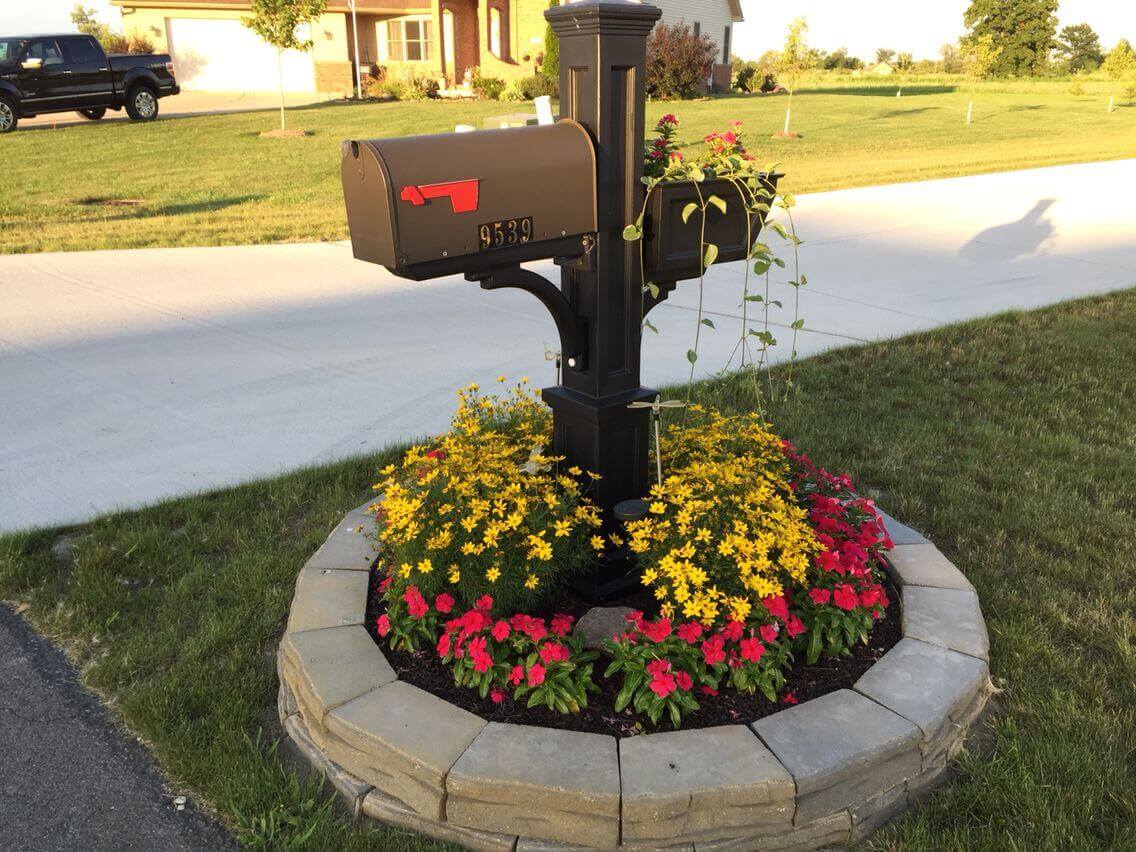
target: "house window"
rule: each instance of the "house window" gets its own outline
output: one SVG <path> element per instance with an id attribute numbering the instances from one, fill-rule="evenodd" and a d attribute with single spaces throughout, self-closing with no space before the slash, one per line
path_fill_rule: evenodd
<path id="1" fill-rule="evenodd" d="M 730 64 L 732 26 L 728 25 L 724 28 L 723 51 L 723 64 Z"/>
<path id="2" fill-rule="evenodd" d="M 696 38 L 701 35 L 701 23 L 695 20 L 693 28 L 693 33 Z"/>
<path id="3" fill-rule="evenodd" d="M 507 8 L 503 3 L 495 2 L 488 8 L 488 48 L 491 54 L 500 59 L 507 60 L 509 52 L 509 24 Z"/>
<path id="4" fill-rule="evenodd" d="M 394 19 L 378 23 L 380 61 L 403 61 L 420 62 L 431 61 L 433 54 L 433 42 L 432 25 L 428 16 L 419 16 Z"/>

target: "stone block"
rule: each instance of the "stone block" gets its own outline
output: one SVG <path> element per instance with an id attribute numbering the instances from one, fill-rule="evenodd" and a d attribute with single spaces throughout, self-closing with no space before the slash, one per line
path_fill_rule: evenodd
<path id="1" fill-rule="evenodd" d="M 486 724 L 483 719 L 402 681 L 394 681 L 335 708 L 325 718 L 327 737 L 323 745 L 329 756 L 379 790 L 404 802 L 414 811 L 431 819 L 443 819 L 446 774 Z"/>
<path id="2" fill-rule="evenodd" d="M 907 784 L 909 803 L 914 804 L 926 797 L 946 777 L 948 770 L 948 758 L 944 752 L 930 761 L 925 758 L 922 770 L 919 775 L 909 779 Z"/>
<path id="3" fill-rule="evenodd" d="M 972 591 L 915 586 L 905 586 L 902 591 L 902 631 L 905 636 L 974 656 L 986 661 L 989 655 L 989 640 L 976 593 Z"/>
<path id="4" fill-rule="evenodd" d="M 512 852 L 518 839 L 514 836 L 474 830 L 424 818 L 399 800 L 373 789 L 362 801 L 362 811 L 366 816 L 391 826 L 424 835 L 443 842 L 456 844 L 476 852 Z"/>
<path id="5" fill-rule="evenodd" d="M 620 742 L 620 764 L 624 842 L 695 837 L 707 840 L 737 835 L 741 831 L 765 824 L 779 824 L 787 831 L 793 819 L 795 786 L 791 775 L 746 726 L 736 725 L 706 729 L 652 734 L 624 739 Z"/>
<path id="6" fill-rule="evenodd" d="M 924 744 L 929 743 L 969 706 L 988 680 L 988 665 L 980 659 L 909 638 L 904 638 L 858 680 L 853 688 L 920 727 Z"/>
<path id="7" fill-rule="evenodd" d="M 751 726 L 791 774 L 797 785 L 798 807 L 795 823 L 800 823 L 828 815 L 890 789 L 919 772 L 921 765 L 919 746 L 921 734 L 918 728 L 900 716 L 852 690 L 840 690 L 761 719 Z"/>
<path id="8" fill-rule="evenodd" d="M 956 566 L 952 563 L 931 543 L 898 545 L 885 555 L 901 585 L 925 586 L 970 591 L 974 592 L 974 587 Z"/>
<path id="9" fill-rule="evenodd" d="M 286 634 L 281 645 L 284 671 L 308 723 L 322 730 L 324 717 L 332 709 L 371 690 L 395 680 L 396 674 L 365 628 L 359 625 L 340 627 Z"/>
<path id="10" fill-rule="evenodd" d="M 604 642 L 611 639 L 614 634 L 623 633 L 629 626 L 626 620 L 626 616 L 633 611 L 630 607 L 619 606 L 615 607 L 594 607 L 586 612 L 577 623 L 574 628 L 574 633 L 584 638 L 585 647 L 590 649 L 597 650 L 601 649 Z"/>
<path id="11" fill-rule="evenodd" d="M 618 846 L 620 834 L 620 783 L 617 745 L 614 737 L 512 724 L 489 723 L 455 764 L 447 777 L 446 819 L 450 822 L 475 829 L 501 831 L 538 840 L 548 840 L 607 848 Z"/>
<path id="12" fill-rule="evenodd" d="M 519 837 L 516 847 L 516 852 L 596 852 L 597 847 Z M 623 843 L 613 848 L 610 852 L 694 852 L 695 848 L 694 844 L 690 842 L 673 842 L 664 842 Z"/>
<path id="13" fill-rule="evenodd" d="M 377 549 L 373 537 L 373 518 L 353 512 L 346 515 L 331 532 L 325 541 L 303 567 L 311 569 L 326 569 L 368 571 L 377 558 Z"/>
<path id="14" fill-rule="evenodd" d="M 907 782 L 905 781 L 866 800 L 851 804 L 848 809 L 854 826 L 871 819 L 878 819 L 882 813 L 884 821 L 906 810 L 908 803 L 908 795 Z"/>
<path id="15" fill-rule="evenodd" d="M 705 842 L 699 841 L 695 843 L 695 852 L 754 852 L 758 850 L 777 850 L 781 852 L 788 850 L 812 850 L 834 846 L 843 846 L 847 842 L 851 829 L 851 817 L 846 809 L 786 830 L 782 827 L 767 827 L 757 832 L 731 839 Z"/>
<path id="16" fill-rule="evenodd" d="M 305 568 L 299 575 L 289 617 L 288 632 L 296 632 L 351 625 L 363 625 L 365 616 L 369 577 L 364 571 Z"/>
<path id="17" fill-rule="evenodd" d="M 299 715 L 292 715 L 284 721 L 285 730 L 295 746 L 304 756 L 312 766 L 322 773 L 325 777 L 345 799 L 353 815 L 357 818 L 361 812 L 363 799 L 372 790 L 372 786 L 348 771 L 328 757 L 311 738 L 305 724 Z"/>
<path id="18" fill-rule="evenodd" d="M 286 718 L 298 712 L 298 705 L 294 694 L 284 677 L 282 672 L 282 668 L 278 665 L 278 676 L 281 678 L 277 696 L 278 712 L 280 721 L 282 725 Z"/>
<path id="19" fill-rule="evenodd" d="M 877 506 L 876 510 L 882 519 L 886 530 L 895 545 L 915 545 L 928 543 L 927 539 L 917 531 L 895 519 Z"/>

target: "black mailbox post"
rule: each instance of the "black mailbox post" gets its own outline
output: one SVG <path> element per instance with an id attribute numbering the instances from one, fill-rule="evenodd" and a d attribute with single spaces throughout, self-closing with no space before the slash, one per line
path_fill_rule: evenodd
<path id="1" fill-rule="evenodd" d="M 646 38 L 661 15 L 660 9 L 631 0 L 580 0 L 551 8 L 544 14 L 560 40 L 561 121 L 552 126 L 343 143 L 343 181 L 355 257 L 382 264 L 400 276 L 421 280 L 460 272 L 486 289 L 515 286 L 536 295 L 550 311 L 559 330 L 564 361 L 562 384 L 542 392 L 554 418 L 554 450 L 574 464 L 602 475 L 591 494 L 613 524 L 616 504 L 644 497 L 648 489 L 649 409 L 630 404 L 653 400 L 657 393 L 640 385 L 640 350 L 644 304 L 638 245 L 623 240 L 623 228 L 637 217 L 642 200 L 642 146 L 644 135 Z M 622 553 L 611 553 L 578 586 L 592 599 L 610 597 L 638 582 L 632 562 Z M 559 286 L 519 266 L 522 262 L 551 257 L 562 267 Z M 698 277 L 682 267 L 671 278 Z"/>

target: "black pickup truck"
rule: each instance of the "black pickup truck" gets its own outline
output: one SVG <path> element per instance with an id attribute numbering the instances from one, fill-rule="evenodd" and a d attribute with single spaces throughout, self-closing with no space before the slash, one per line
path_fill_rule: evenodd
<path id="1" fill-rule="evenodd" d="M 157 118 L 159 98 L 180 93 L 170 56 L 165 54 L 107 55 L 97 40 L 89 35 L 64 34 L 60 35 L 0 36 L 0 134 L 15 130 L 19 118 L 74 110 L 90 120 L 102 119 L 107 109 L 119 110 L 125 108 L 131 119 L 141 121 Z"/>

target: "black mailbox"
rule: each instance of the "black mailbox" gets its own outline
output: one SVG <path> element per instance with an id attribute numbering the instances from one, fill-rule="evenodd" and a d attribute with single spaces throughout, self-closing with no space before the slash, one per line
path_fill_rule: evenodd
<path id="1" fill-rule="evenodd" d="M 566 120 L 550 125 L 461 133 L 344 142 L 342 176 L 354 257 L 383 265 L 399 276 L 420 280 L 458 273 L 473 274 L 535 260 L 556 257 L 577 257 L 589 251 L 596 229 L 596 170 L 594 145 L 586 130 L 577 122 Z"/>

